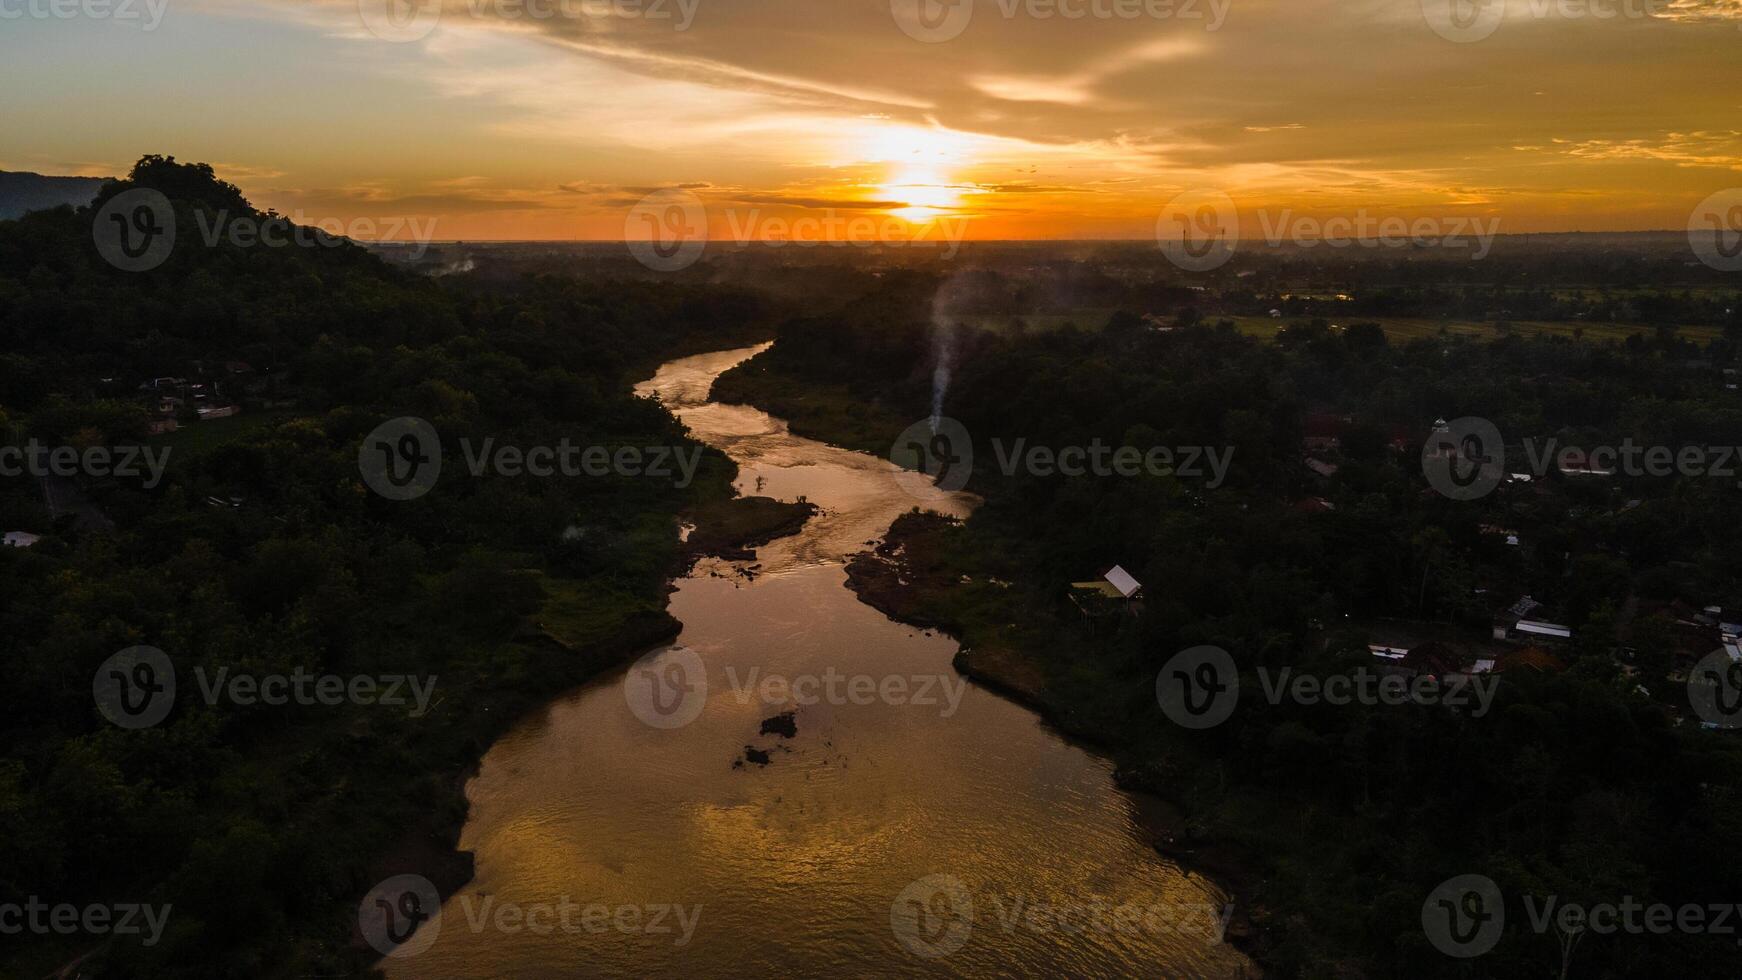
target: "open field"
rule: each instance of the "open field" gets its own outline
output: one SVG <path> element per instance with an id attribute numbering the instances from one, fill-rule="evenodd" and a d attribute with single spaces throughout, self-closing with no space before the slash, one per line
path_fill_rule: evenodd
<path id="1" fill-rule="evenodd" d="M 223 445 L 244 439 L 295 417 L 295 412 L 281 410 L 267 412 L 245 413 L 225 418 L 183 424 L 178 430 L 153 439 L 160 444 L 175 448 L 179 453 L 197 454 L 206 452 Z"/>
<path id="2" fill-rule="evenodd" d="M 1338 325 L 1359 322 L 1378 322 L 1392 341 L 1400 341 L 1438 336 L 1443 332 L 1451 335 L 1490 338 L 1500 335 L 1492 322 L 1444 319 L 1357 316 L 1325 318 Z M 1655 327 L 1623 324 L 1511 320 L 1512 331 L 1518 335 L 1550 335 L 1594 341 L 1620 342 L 1634 334 L 1650 336 L 1655 333 Z M 1298 317 L 1277 319 L 1266 316 L 1211 317 L 1215 320 L 1232 320 L 1241 332 L 1254 337 L 1272 337 L 1283 328 L 1306 319 Z M 1678 328 L 1678 336 L 1704 344 L 1723 335 L 1720 327 L 1694 326 Z"/>
<path id="3" fill-rule="evenodd" d="M 1490 339 L 1500 335 L 1492 322 L 1470 320 L 1372 316 L 1341 314 L 1323 317 L 1334 324 L 1343 325 L 1356 322 L 1379 322 L 1392 341 L 1403 341 L 1446 334 Z M 1002 333 L 1008 331 L 1014 321 L 1020 321 L 1028 331 L 1043 332 L 1068 328 L 1099 331 L 1115 311 L 1114 308 L 1079 308 L 1064 313 L 1014 314 L 978 314 L 961 317 L 961 321 L 979 329 Z M 1510 324 L 1515 335 L 1549 335 L 1599 342 L 1622 342 L 1632 335 L 1654 335 L 1656 328 L 1648 325 L 1567 321 L 1512 320 Z M 1233 321 L 1242 333 L 1268 339 L 1290 324 L 1305 322 L 1311 317 L 1234 316 L 1209 314 L 1206 322 Z M 1704 345 L 1722 335 L 1722 328 L 1709 326 L 1686 326 L 1678 328 L 1678 335 Z"/>

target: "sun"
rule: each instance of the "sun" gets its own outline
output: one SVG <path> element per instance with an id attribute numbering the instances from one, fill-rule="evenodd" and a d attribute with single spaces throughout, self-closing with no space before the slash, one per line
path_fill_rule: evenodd
<path id="1" fill-rule="evenodd" d="M 910 125 L 877 125 L 865 134 L 865 159 L 883 169 L 881 178 L 874 186 L 881 197 L 904 204 L 888 213 L 911 223 L 922 224 L 960 209 L 963 204 L 963 189 L 956 175 L 975 161 L 969 137 L 937 127 L 930 128 Z"/>

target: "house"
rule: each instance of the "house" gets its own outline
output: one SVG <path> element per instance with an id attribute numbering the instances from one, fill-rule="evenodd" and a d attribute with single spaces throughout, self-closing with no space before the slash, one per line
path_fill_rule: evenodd
<path id="1" fill-rule="evenodd" d="M 1525 595 L 1494 620 L 1493 639 L 1520 642 L 1543 641 L 1563 641 L 1571 639 L 1572 631 L 1570 627 L 1538 618 L 1544 609 L 1541 603 Z"/>
<path id="2" fill-rule="evenodd" d="M 1094 592 L 1115 599 L 1131 599 L 1138 596 L 1142 588 L 1140 583 L 1120 566 L 1115 565 L 1105 573 L 1100 580 L 1086 582 L 1072 583 L 1072 589 Z"/>
<path id="3" fill-rule="evenodd" d="M 1722 638 L 1721 648 L 1733 663 L 1742 663 L 1742 639 L 1734 635 L 1727 635 Z"/>
<path id="4" fill-rule="evenodd" d="M 40 541 L 40 536 L 32 533 L 20 531 L 5 532 L 3 539 L 3 546 L 11 548 L 27 548 L 31 547 Z"/>
<path id="5" fill-rule="evenodd" d="M 173 418 L 162 418 L 149 421 L 146 428 L 149 435 L 161 435 L 179 430 L 179 422 Z"/>
<path id="6" fill-rule="evenodd" d="M 1504 612 L 1495 618 L 1492 637 L 1497 640 L 1508 640 L 1510 631 L 1517 622 L 1532 615 L 1543 608 L 1541 604 L 1528 595 L 1522 597 Z"/>
<path id="7" fill-rule="evenodd" d="M 1516 633 L 1533 638 L 1560 640 L 1569 640 L 1572 636 L 1572 631 L 1569 627 L 1544 621 L 1521 619 L 1514 625 L 1513 629 Z"/>
<path id="8" fill-rule="evenodd" d="M 238 406 L 232 405 L 222 406 L 204 407 L 197 409 L 197 416 L 200 421 L 206 421 L 229 417 L 237 415 L 240 410 Z"/>
<path id="9" fill-rule="evenodd" d="M 1320 477 L 1328 479 L 1334 476 L 1338 472 L 1339 466 L 1308 456 L 1305 461 L 1306 467 Z"/>
<path id="10" fill-rule="evenodd" d="M 1129 608 L 1131 601 L 1141 597 L 1142 585 L 1120 566 L 1115 565 L 1098 580 L 1070 583 L 1070 597 L 1073 603 L 1085 617 L 1104 615 L 1115 608 L 1113 604 L 1123 600 Z"/>

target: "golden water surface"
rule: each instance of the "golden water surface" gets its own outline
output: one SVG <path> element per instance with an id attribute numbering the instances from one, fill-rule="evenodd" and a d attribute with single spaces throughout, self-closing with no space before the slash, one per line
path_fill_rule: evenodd
<path id="1" fill-rule="evenodd" d="M 954 641 L 890 621 L 846 590 L 843 563 L 914 505 L 965 515 L 974 498 L 941 491 L 879 459 L 791 435 L 782 421 L 750 408 L 707 402 L 713 378 L 762 349 L 748 348 L 671 361 L 637 391 L 659 396 L 695 433 L 739 462 L 743 492 L 810 500 L 825 509 L 801 533 L 760 548 L 753 579 L 733 563 L 705 562 L 678 584 L 670 609 L 684 624 L 679 646 L 658 656 L 653 668 L 693 651 L 706 666 L 705 697 L 694 720 L 674 729 L 650 726 L 631 709 L 630 685 L 650 683 L 640 666 L 559 699 L 493 745 L 467 789 L 471 810 L 460 845 L 476 853 L 476 879 L 444 904 L 434 944 L 417 955 L 383 962 L 392 978 L 1043 976 L 1230 977 L 1252 969 L 1240 954 L 1215 938 L 1224 893 L 1157 855 L 1136 816 L 1137 802 L 1114 787 L 1110 764 L 1059 738 L 1024 708 L 962 682 L 951 668 Z M 758 684 L 769 677 L 818 683 L 807 704 L 767 703 Z M 795 709 L 798 734 L 790 740 L 758 733 L 762 719 Z M 899 678 L 910 697 L 865 697 L 867 684 Z M 771 752 L 769 765 L 737 765 L 748 745 Z M 843 679 L 829 698 L 821 679 L 861 677 L 855 698 Z"/>

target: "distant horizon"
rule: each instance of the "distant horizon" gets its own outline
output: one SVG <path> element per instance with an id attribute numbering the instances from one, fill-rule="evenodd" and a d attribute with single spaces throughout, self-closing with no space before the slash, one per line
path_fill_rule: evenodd
<path id="1" fill-rule="evenodd" d="M 656 239 L 620 237 L 503 237 L 461 236 L 449 238 L 347 238 L 372 244 L 438 245 L 469 244 L 620 244 L 631 241 L 652 241 Z M 1584 235 L 1687 236 L 1686 228 L 1652 227 L 1648 228 L 1576 228 L 1494 232 L 1493 239 Z M 957 244 L 1126 243 L 1154 242 L 1155 233 L 1117 236 L 1042 236 L 1007 238 L 977 238 L 964 235 Z M 852 247 L 901 246 L 911 242 L 898 240 L 809 239 L 740 239 L 709 234 L 705 240 L 714 245 L 836 245 Z M 311 222 L 348 220 L 342 217 L 326 216 L 316 217 L 263 204 L 247 186 L 247 177 L 226 176 L 222 167 L 213 166 L 218 176 L 236 184 L 257 209 L 278 211 L 281 216 L 312 218 Z M 0 175 L 18 175 L 53 180 L 125 180 L 126 167 L 114 175 L 48 173 L 0 167 Z M 789 222 L 803 222 L 807 214 L 852 211 L 852 220 L 890 221 L 890 214 L 863 208 L 799 207 Z M 1261 210 L 1291 213 L 1326 220 L 1366 214 L 1370 209 L 1358 206 L 1351 212 L 1307 211 L 1283 201 Z M 918 229 L 968 218 L 950 213 L 941 213 L 924 222 L 903 222 Z M 1254 243 L 1277 247 L 1267 236 L 1240 234 L 1227 239 L 1238 244 Z M 402 219 L 440 219 L 434 214 L 382 213 L 375 216 L 375 220 Z M 683 187 L 649 188 L 651 198 L 670 193 L 684 193 Z M 1409 234 L 1367 236 L 1387 240 L 1406 240 Z M 1504 216 L 1484 215 L 1481 220 L 1505 222 Z M 169 155 L 185 162 L 206 162 L 174 154 Z M 635 202 L 626 212 L 645 206 L 645 202 Z M 757 207 L 724 210 L 758 211 Z M 1144 215 L 1131 215 L 1131 220 L 1144 220 Z M 1300 242 L 1290 241 L 1279 244 L 1296 246 Z M 1382 219 L 1369 217 L 1375 224 Z"/>
<path id="2" fill-rule="evenodd" d="M 1499 5 L 1453 0 L 1213 0 L 1091 3 L 1087 0 L 880 0 L 527 4 L 511 0 L 178 0 L 68 17 L 25 11 L 0 35 L 0 82 L 33 94 L 0 107 L 0 169 L 83 176 L 124 174 L 140 150 L 173 142 L 181 160 L 206 160 L 261 207 L 345 223 L 427 215 L 447 240 L 546 241 L 618 240 L 647 196 L 676 190 L 766 238 L 762 227 L 833 214 L 899 223 L 875 234 L 899 238 L 951 221 L 957 241 L 1111 241 L 1142 238 L 1208 198 L 1228 197 L 1251 213 L 1490 223 L 1514 234 L 1666 230 L 1742 219 L 1726 193 L 1742 193 L 1742 95 L 1715 81 L 1734 74 L 1742 14 L 1739 0 L 1607 0 Z"/>

